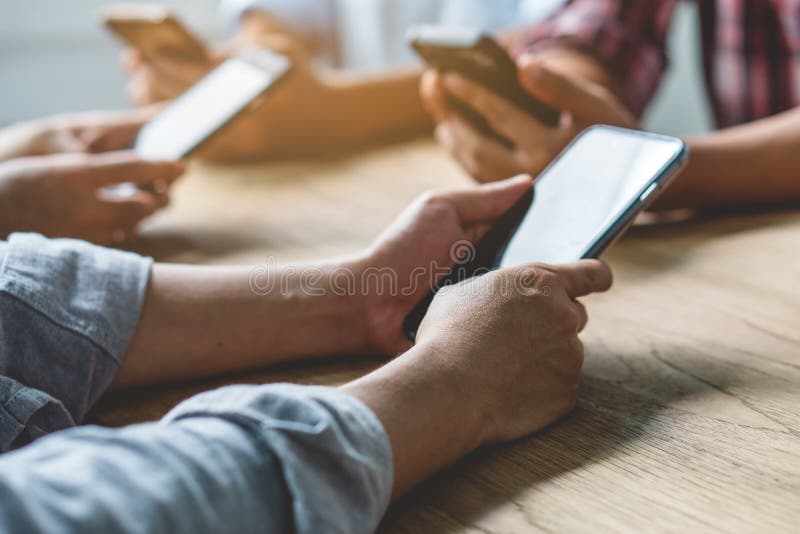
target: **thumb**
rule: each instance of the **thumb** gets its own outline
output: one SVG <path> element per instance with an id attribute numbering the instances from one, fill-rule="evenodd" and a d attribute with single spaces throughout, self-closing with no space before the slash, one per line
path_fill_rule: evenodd
<path id="1" fill-rule="evenodd" d="M 590 123 L 602 123 L 630 127 L 636 122 L 632 113 L 606 88 L 598 84 L 570 73 L 559 71 L 546 64 L 544 60 L 531 54 L 524 54 L 518 62 L 519 79 L 524 88 L 535 97 L 556 108 L 569 112 L 583 122 Z"/>
<path id="2" fill-rule="evenodd" d="M 521 176 L 471 189 L 450 192 L 446 195 L 452 202 L 463 224 L 472 224 L 484 222 L 491 222 L 503 215 L 532 188 L 532 178 L 526 174 Z"/>

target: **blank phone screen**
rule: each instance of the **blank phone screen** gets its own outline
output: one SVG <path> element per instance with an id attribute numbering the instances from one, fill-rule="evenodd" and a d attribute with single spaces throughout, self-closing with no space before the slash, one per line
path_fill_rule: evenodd
<path id="1" fill-rule="evenodd" d="M 179 98 L 143 128 L 136 142 L 135 151 L 140 157 L 150 160 L 177 160 L 187 156 L 202 143 L 221 128 L 262 94 L 290 69 L 290 61 L 286 57 L 265 51 L 259 53 L 258 62 L 237 58 L 227 60 Z"/>
<path id="2" fill-rule="evenodd" d="M 680 140 L 610 127 L 601 126 L 589 129 L 579 136 L 536 181 L 534 202 L 499 260 L 499 266 L 504 268 L 535 262 L 559 265 L 585 258 L 596 242 L 609 232 L 621 218 L 629 216 L 655 192 L 684 151 L 684 145 Z"/>

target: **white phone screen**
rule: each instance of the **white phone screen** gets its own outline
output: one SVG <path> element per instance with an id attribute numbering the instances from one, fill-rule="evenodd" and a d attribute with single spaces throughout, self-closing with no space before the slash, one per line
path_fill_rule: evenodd
<path id="1" fill-rule="evenodd" d="M 573 262 L 583 258 L 600 238 L 610 231 L 621 218 L 630 215 L 630 210 L 642 205 L 673 173 L 665 171 L 677 169 L 674 164 L 684 153 L 684 143 L 678 139 L 604 126 L 587 129 L 544 172 L 535 183 L 535 196 L 532 205 L 499 261 L 499 266 L 504 268 L 536 262 L 558 265 Z"/>
<path id="2" fill-rule="evenodd" d="M 288 72 L 291 65 L 290 60 L 284 56 L 266 51 L 258 51 L 258 57 L 251 59 L 233 58 L 224 62 L 169 106 L 142 129 L 135 144 L 135 151 L 141 157 L 148 160 L 176 160 L 186 157 L 203 142 L 220 129 Z"/>

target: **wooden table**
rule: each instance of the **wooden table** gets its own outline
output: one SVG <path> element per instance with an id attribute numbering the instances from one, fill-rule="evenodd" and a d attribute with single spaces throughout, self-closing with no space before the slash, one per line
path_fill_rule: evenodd
<path id="1" fill-rule="evenodd" d="M 382 528 L 386 532 L 663 531 L 800 532 L 800 229 L 800 211 L 787 211 L 636 228 L 607 255 L 618 276 L 614 292 L 587 300 L 592 320 L 586 332 L 586 376 L 579 408 L 570 418 L 545 433 L 507 446 L 480 451 L 428 482 L 391 509 Z M 221 264 L 265 262 L 270 255 L 287 262 L 354 252 L 368 243 L 422 190 L 469 183 L 462 173 L 429 142 L 419 142 L 322 163 L 224 169 L 198 168 L 178 187 L 173 207 L 149 226 L 146 250 L 162 260 Z M 288 381 L 336 385 L 374 369 L 379 362 L 355 359 L 290 366 L 208 382 L 157 388 L 108 397 L 94 412 L 93 421 L 111 426 L 154 419 L 191 394 L 227 383 Z"/>

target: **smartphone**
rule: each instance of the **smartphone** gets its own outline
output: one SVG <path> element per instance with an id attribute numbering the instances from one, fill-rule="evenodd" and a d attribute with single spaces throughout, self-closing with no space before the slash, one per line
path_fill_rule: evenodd
<path id="1" fill-rule="evenodd" d="M 633 222 L 682 169 L 688 158 L 688 148 L 680 139 L 608 126 L 594 126 L 579 134 L 536 180 L 534 187 L 509 210 L 477 244 L 467 259 L 456 265 L 439 287 L 456 283 L 492 270 L 534 263 L 558 265 L 599 257 Z M 412 341 L 435 295 L 435 290 L 406 317 L 404 328 L 406 334 Z"/>
<path id="2" fill-rule="evenodd" d="M 115 4 L 103 9 L 102 16 L 104 25 L 124 43 L 138 50 L 146 58 L 151 58 L 161 54 L 170 54 L 202 62 L 210 61 L 210 55 L 204 43 L 189 30 L 164 6 L 152 4 Z"/>
<path id="3" fill-rule="evenodd" d="M 142 128 L 136 140 L 134 150 L 141 158 L 149 160 L 179 160 L 190 156 L 251 106 L 255 106 L 266 93 L 277 85 L 291 71 L 291 60 L 285 56 L 263 49 L 253 49 L 223 63 L 172 103 Z"/>
<path id="4" fill-rule="evenodd" d="M 519 83 L 517 65 L 505 49 L 491 36 L 476 30 L 434 26 L 417 26 L 408 31 L 408 39 L 413 49 L 432 67 L 443 72 L 455 72 L 482 85 L 503 97 L 547 126 L 556 126 L 560 119 L 560 111 L 553 108 L 532 97 Z M 465 104 L 451 98 L 451 103 L 458 112 L 484 131 L 496 137 L 502 137 L 491 129 L 486 120 Z"/>

